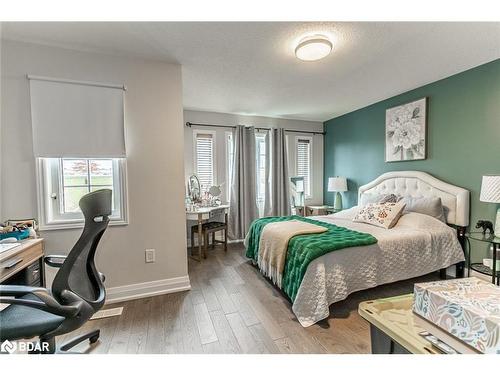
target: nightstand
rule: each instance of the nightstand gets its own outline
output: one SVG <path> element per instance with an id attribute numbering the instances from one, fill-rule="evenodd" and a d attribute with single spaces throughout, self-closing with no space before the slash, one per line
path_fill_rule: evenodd
<path id="1" fill-rule="evenodd" d="M 500 270 L 498 270 L 496 266 L 497 258 L 497 253 L 500 249 L 500 237 L 496 237 L 495 235 L 484 235 L 480 232 L 473 232 L 471 233 L 466 233 L 465 237 L 466 237 L 468 244 L 467 260 L 468 276 L 470 276 L 470 271 L 471 269 L 482 274 L 487 275 L 492 277 L 492 283 L 500 286 Z M 481 242 L 490 244 L 493 248 L 492 264 L 492 268 L 486 266 L 482 263 L 471 263 L 471 257 L 472 249 L 471 245 L 470 240 L 477 242 Z"/>
<path id="2" fill-rule="evenodd" d="M 335 209 L 331 206 L 325 205 L 308 205 L 307 207 L 306 205 L 307 216 L 315 216 L 326 215 L 334 212 L 328 212 Z"/>

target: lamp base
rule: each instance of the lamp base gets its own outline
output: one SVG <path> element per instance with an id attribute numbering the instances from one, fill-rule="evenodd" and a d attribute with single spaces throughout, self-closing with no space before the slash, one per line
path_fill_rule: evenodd
<path id="1" fill-rule="evenodd" d="M 334 210 L 339 211 L 343 210 L 342 209 L 342 197 L 340 192 L 336 192 L 334 206 Z M 499 221 L 500 223 L 500 218 Z"/>

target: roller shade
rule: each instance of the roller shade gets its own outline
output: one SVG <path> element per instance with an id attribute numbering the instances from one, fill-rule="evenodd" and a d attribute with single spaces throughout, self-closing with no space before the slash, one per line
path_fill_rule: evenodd
<path id="1" fill-rule="evenodd" d="M 124 126 L 123 87 L 117 86 L 43 78 L 37 78 L 29 76 L 30 89 L 33 145 L 34 157 L 50 157 L 121 158 L 126 156 L 124 136 Z"/>

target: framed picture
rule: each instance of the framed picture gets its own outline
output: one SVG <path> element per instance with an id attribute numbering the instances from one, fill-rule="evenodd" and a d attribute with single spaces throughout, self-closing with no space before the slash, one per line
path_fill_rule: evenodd
<path id="1" fill-rule="evenodd" d="M 426 159 L 427 131 L 427 98 L 423 98 L 415 101 L 388 109 L 386 111 L 385 142 L 385 161 L 389 162 L 418 160 L 422 160 Z"/>

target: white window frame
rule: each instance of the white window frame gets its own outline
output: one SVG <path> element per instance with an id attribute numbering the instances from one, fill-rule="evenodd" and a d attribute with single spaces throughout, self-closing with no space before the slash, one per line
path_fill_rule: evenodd
<path id="1" fill-rule="evenodd" d="M 295 150 L 294 148 L 295 156 L 295 175 L 299 177 L 298 170 L 298 144 L 300 140 L 308 140 L 310 145 L 309 152 L 309 169 L 310 173 L 309 180 L 309 194 L 304 194 L 305 199 L 311 199 L 313 195 L 313 184 L 314 178 L 313 173 L 314 175 L 313 166 L 313 137 L 308 136 L 299 135 L 295 137 Z"/>
<path id="2" fill-rule="evenodd" d="M 266 142 L 269 140 L 266 140 L 266 134 L 264 133 L 256 133 L 255 138 L 256 138 L 255 143 L 256 141 L 256 156 L 255 154 L 256 162 L 256 177 L 260 175 L 259 165 L 260 167 L 260 158 L 259 147 L 258 143 L 263 143 L 263 146 L 265 150 L 266 148 Z M 262 195 L 260 198 L 258 192 L 259 194 L 260 188 L 259 189 L 260 182 L 258 178 L 257 178 L 256 183 L 256 189 L 257 189 L 256 193 L 257 205 L 263 205 L 265 201 L 265 189 L 264 187 L 264 192 L 261 191 Z M 264 163 L 263 169 L 264 177 L 265 178 L 266 169 L 265 160 Z"/>
<path id="3" fill-rule="evenodd" d="M 213 130 L 209 130 L 193 129 L 192 147 L 193 163 L 193 174 L 197 175 L 197 134 L 211 134 L 213 141 L 213 161 L 212 165 L 213 185 L 217 185 L 217 132 Z"/>
<path id="4" fill-rule="evenodd" d="M 51 230 L 81 228 L 84 226 L 84 221 L 83 214 L 79 213 L 59 213 L 62 196 L 62 183 L 61 158 L 37 158 L 36 163 L 37 200 L 39 223 L 40 230 Z M 114 202 L 114 206 L 121 209 L 112 213 L 109 224 L 110 226 L 121 225 L 127 225 L 129 220 L 128 215 L 128 195 L 127 176 L 126 159 L 113 159 L 113 167 L 117 169 L 118 173 L 113 176 L 114 179 L 113 184 L 117 189 L 113 195 Z M 74 158 L 77 159 L 89 159 L 96 160 L 100 158 Z M 52 194 L 56 194 L 55 200 Z"/>
<path id="5" fill-rule="evenodd" d="M 230 175 L 231 171 L 231 168 L 230 163 L 233 163 L 233 160 L 231 158 L 230 152 L 229 143 L 232 142 L 233 159 L 234 159 L 234 151 L 235 147 L 234 142 L 234 136 L 233 132 L 229 131 L 225 131 L 225 161 L 226 166 L 225 170 L 226 174 L 226 194 L 227 202 L 230 202 L 231 188 L 230 184 L 231 178 L 233 176 Z"/>

